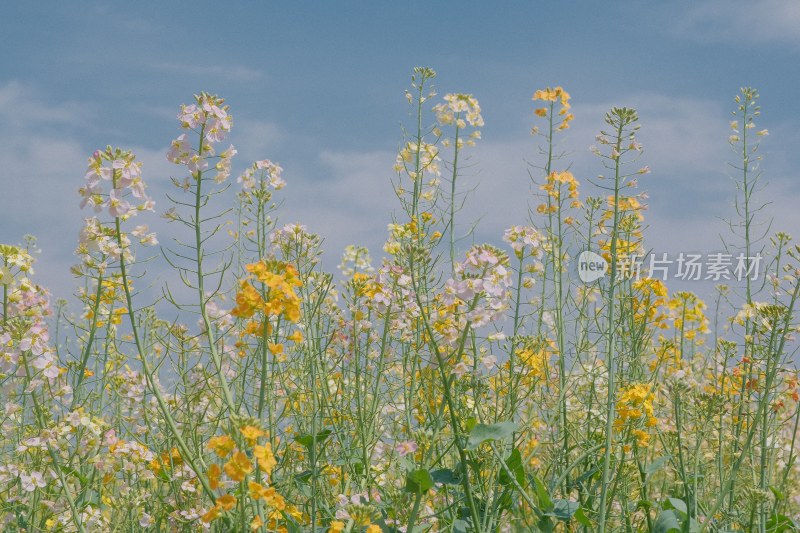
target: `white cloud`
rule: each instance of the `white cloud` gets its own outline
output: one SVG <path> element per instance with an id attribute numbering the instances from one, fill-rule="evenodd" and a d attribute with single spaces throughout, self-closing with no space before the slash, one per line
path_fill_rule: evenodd
<path id="1" fill-rule="evenodd" d="M 310 231 L 320 234 L 325 240 L 325 266 L 330 269 L 336 265 L 345 246 L 355 244 L 368 246 L 374 258 L 381 256 L 381 248 L 386 236 L 386 226 L 392 221 L 391 213 L 398 205 L 390 180 L 396 176 L 393 169 L 395 154 L 388 151 L 362 152 L 346 152 L 322 151 L 319 155 L 319 161 L 328 172 L 324 179 L 309 179 L 298 175 L 291 179 L 291 169 L 286 169 L 287 187 L 278 194 L 286 199 L 285 206 L 278 215 L 281 223 L 300 222 L 308 226 Z"/>
<path id="2" fill-rule="evenodd" d="M 13 80 L 0 87 L 0 119 L 3 132 L 22 129 L 28 130 L 31 126 L 54 125 L 59 125 L 83 123 L 88 111 L 86 107 L 72 102 L 64 102 L 57 104 L 48 104 L 43 102 L 37 90 L 33 87 L 18 81 Z"/>
<path id="3" fill-rule="evenodd" d="M 2 188 L 3 207 L 0 211 L 0 242 L 12 244 L 20 243 L 24 234 L 32 234 L 38 237 L 43 254 L 37 268 L 42 283 L 51 287 L 61 296 L 68 294 L 72 283 L 68 270 L 73 261 L 72 256 L 81 222 L 81 217 L 78 207 L 79 201 L 76 191 L 79 185 L 87 161 L 80 146 L 76 141 L 28 135 L 21 135 L 11 138 L 3 132 L 0 136 L 0 161 L 3 161 Z"/>
<path id="4" fill-rule="evenodd" d="M 193 64 L 171 63 L 158 63 L 151 66 L 156 69 L 178 75 L 194 77 L 215 78 L 226 79 L 230 81 L 243 82 L 250 82 L 260 80 L 265 76 L 262 71 L 239 65 L 213 65 Z"/>
<path id="5" fill-rule="evenodd" d="M 736 43 L 800 43 L 800 3 L 794 0 L 714 0 L 706 2 L 697 2 L 678 16 L 671 16 L 668 20 L 673 20 L 673 30 L 679 34 L 699 41 L 712 42 L 716 41 Z"/>
<path id="6" fill-rule="evenodd" d="M 235 124 L 235 132 L 232 139 L 239 153 L 239 164 L 246 164 L 256 160 L 267 159 L 277 159 L 275 152 L 276 145 L 285 140 L 286 136 L 277 124 L 271 122 L 246 119 L 237 120 L 234 114 Z M 245 162 L 241 163 L 243 158 Z"/>

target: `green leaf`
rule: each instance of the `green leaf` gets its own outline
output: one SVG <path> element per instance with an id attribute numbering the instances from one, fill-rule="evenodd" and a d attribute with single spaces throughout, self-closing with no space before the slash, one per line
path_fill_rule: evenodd
<path id="1" fill-rule="evenodd" d="M 88 479 L 84 476 L 78 471 L 76 469 L 65 466 L 61 466 L 61 470 L 66 474 L 75 476 L 80 480 L 83 485 L 88 485 L 89 483 Z"/>
<path id="2" fill-rule="evenodd" d="M 537 523 L 538 528 L 545 533 L 552 533 L 555 529 L 555 525 L 552 520 L 547 516 L 543 516 Z"/>
<path id="3" fill-rule="evenodd" d="M 769 533 L 775 533 L 796 532 L 800 530 L 797 524 L 790 518 L 784 515 L 772 515 L 768 520 L 766 526 L 767 526 L 766 531 Z"/>
<path id="4" fill-rule="evenodd" d="M 430 472 L 432 478 L 434 482 L 446 485 L 456 485 L 460 484 L 461 480 L 460 476 L 450 469 L 438 469 Z"/>
<path id="5" fill-rule="evenodd" d="M 291 521 L 287 521 L 288 531 L 291 533 L 301 533 L 301 529 L 299 525 L 290 520 Z"/>
<path id="6" fill-rule="evenodd" d="M 513 505 L 514 501 L 511 496 L 511 491 L 507 488 L 502 491 L 500 496 L 496 500 L 496 504 L 498 509 L 502 511 L 506 511 L 511 509 Z"/>
<path id="7" fill-rule="evenodd" d="M 543 482 L 535 475 L 531 474 L 532 479 L 539 504 L 542 509 L 546 511 L 550 511 L 553 507 L 553 503 Z"/>
<path id="8" fill-rule="evenodd" d="M 478 422 L 477 418 L 473 417 L 469 417 L 465 422 L 465 428 L 466 432 L 470 432 L 475 426 Z"/>
<path id="9" fill-rule="evenodd" d="M 781 500 L 785 499 L 785 496 L 780 490 L 773 486 L 769 486 L 769 489 L 773 494 L 776 500 Z"/>
<path id="10" fill-rule="evenodd" d="M 409 473 L 406 477 L 406 484 L 405 488 L 407 492 L 418 494 L 424 494 L 434 486 L 434 481 L 429 471 L 425 469 L 419 469 Z"/>
<path id="11" fill-rule="evenodd" d="M 312 470 L 306 470 L 304 471 L 299 473 L 295 475 L 295 479 L 300 482 L 302 483 L 306 483 L 311 479 L 313 474 Z"/>
<path id="12" fill-rule="evenodd" d="M 650 464 L 645 467 L 644 471 L 647 476 L 651 476 L 661 469 L 669 460 L 669 457 L 661 456 L 656 459 Z"/>
<path id="13" fill-rule="evenodd" d="M 602 470 L 601 466 L 597 465 L 582 473 L 577 477 L 573 479 L 570 485 L 573 488 L 580 488 L 598 474 Z"/>
<path id="14" fill-rule="evenodd" d="M 501 485 L 509 485 L 514 483 L 508 472 L 509 471 L 513 474 L 513 478 L 520 487 L 524 487 L 525 477 L 521 455 L 518 449 L 514 448 L 509 457 L 504 461 L 507 469 L 501 467 L 498 480 Z"/>
<path id="15" fill-rule="evenodd" d="M 553 508 L 552 512 L 555 517 L 562 521 L 569 521 L 580 507 L 580 503 L 563 499 L 557 499 L 553 501 Z"/>
<path id="16" fill-rule="evenodd" d="M 517 425 L 512 422 L 501 422 L 488 425 L 479 423 L 474 425 L 469 433 L 468 445 L 468 449 L 474 450 L 484 442 L 491 440 L 501 440 L 510 436 L 516 431 Z"/>
<path id="17" fill-rule="evenodd" d="M 576 511 L 574 515 L 574 519 L 580 524 L 588 528 L 592 528 L 592 523 L 586 515 L 580 506 Z"/>
<path id="18" fill-rule="evenodd" d="M 464 520 L 458 519 L 453 521 L 453 533 L 467 533 L 468 531 L 469 523 Z"/>
<path id="19" fill-rule="evenodd" d="M 682 500 L 677 498 L 669 497 L 665 503 L 665 509 L 673 509 L 683 514 L 683 515 L 687 515 L 688 511 L 686 503 Z"/>
<path id="20" fill-rule="evenodd" d="M 331 434 L 331 430 L 326 429 L 326 430 L 321 431 L 316 434 L 316 439 L 311 435 L 308 434 L 300 436 L 296 436 L 294 440 L 306 448 L 306 449 L 311 450 L 315 439 L 318 446 L 325 441 Z"/>
<path id="21" fill-rule="evenodd" d="M 403 456 L 396 459 L 399 466 L 405 471 L 409 472 L 415 470 L 417 466 L 417 464 L 410 453 L 409 455 Z"/>
<path id="22" fill-rule="evenodd" d="M 654 533 L 681 533 L 681 525 L 677 515 L 674 510 L 665 510 L 656 519 L 653 529 Z"/>

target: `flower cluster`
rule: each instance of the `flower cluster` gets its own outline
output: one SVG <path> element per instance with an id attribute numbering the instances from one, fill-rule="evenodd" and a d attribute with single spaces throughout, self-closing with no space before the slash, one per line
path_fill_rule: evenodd
<path id="1" fill-rule="evenodd" d="M 505 230 L 503 240 L 511 246 L 518 258 L 528 257 L 541 258 L 543 254 L 544 250 L 545 237 L 535 228 L 531 226 L 513 226 Z"/>
<path id="2" fill-rule="evenodd" d="M 196 132 L 200 137 L 197 148 L 193 148 L 186 133 L 181 134 L 171 142 L 170 149 L 167 154 L 167 159 L 174 164 L 185 165 L 195 179 L 199 178 L 208 169 L 211 161 L 216 172 L 214 179 L 217 183 L 222 183 L 230 176 L 232 158 L 237 154 L 237 150 L 231 145 L 217 156 L 213 144 L 223 141 L 232 126 L 232 118 L 228 113 L 228 107 L 224 105 L 224 99 L 205 93 L 195 96 L 196 104 L 182 105 L 177 117 L 183 129 Z"/>
<path id="3" fill-rule="evenodd" d="M 537 212 L 543 214 L 550 214 L 561 210 L 566 199 L 570 200 L 569 206 L 573 208 L 579 208 L 583 205 L 579 199 L 578 201 L 579 193 L 578 189 L 579 183 L 569 171 L 559 172 L 553 171 L 548 175 L 544 184 L 540 186 L 541 190 L 545 191 L 547 198 L 547 203 L 540 204 L 537 208 Z M 565 186 L 567 191 L 562 190 Z"/>
<path id="4" fill-rule="evenodd" d="M 294 289 L 303 285 L 297 271 L 293 265 L 274 261 L 270 262 L 262 261 L 246 265 L 247 271 L 267 289 L 265 297 L 248 279 L 240 281 L 240 289 L 236 296 L 236 306 L 230 313 L 236 317 L 247 318 L 252 317 L 257 311 L 262 313 L 267 317 L 275 317 L 282 316 L 292 322 L 298 322 L 300 317 L 300 299 Z"/>
<path id="5" fill-rule="evenodd" d="M 462 129 L 466 128 L 467 123 L 474 127 L 482 127 L 484 123 L 478 101 L 472 95 L 458 93 L 444 95 L 444 102 L 433 107 L 433 110 L 436 115 L 438 122 L 443 125 L 455 124 L 457 128 Z"/>
<path id="6" fill-rule="evenodd" d="M 420 227 L 417 222 L 417 218 L 413 217 L 410 221 L 404 224 L 390 223 L 387 227 L 389 234 L 388 238 L 384 245 L 383 250 L 388 254 L 395 256 L 399 254 L 403 251 L 405 245 L 416 241 L 418 236 L 420 236 Z M 432 239 L 440 237 L 440 234 L 436 233 L 432 235 Z"/>
<path id="7" fill-rule="evenodd" d="M 550 104 L 547 106 L 535 109 L 535 115 L 542 117 L 546 117 L 554 112 L 555 103 L 560 103 L 560 108 L 556 114 L 560 117 L 560 121 L 557 126 L 560 131 L 569 128 L 569 123 L 574 119 L 574 115 L 569 112 L 571 105 L 569 102 L 571 96 L 561 86 L 553 88 L 547 88 L 542 90 L 538 90 L 534 93 L 532 101 L 542 101 Z"/>
<path id="8" fill-rule="evenodd" d="M 371 299 L 371 303 L 379 313 L 385 313 L 392 309 L 390 326 L 399 338 L 406 339 L 412 334 L 411 326 L 420 315 L 420 310 L 414 294 L 411 277 L 403 267 L 394 263 L 385 260 L 374 281 L 361 280 L 360 287 Z M 354 282 L 358 282 L 358 278 L 354 278 Z"/>
<path id="9" fill-rule="evenodd" d="M 193 130 L 202 129 L 206 140 L 210 142 L 221 142 L 232 128 L 232 118 L 228 111 L 228 106 L 224 106 L 224 99 L 204 92 L 199 95 L 195 95 L 196 104 L 182 105 L 180 112 L 177 117 L 183 129 Z"/>
<path id="10" fill-rule="evenodd" d="M 119 325 L 123 315 L 127 314 L 128 310 L 122 305 L 117 307 L 121 300 L 120 295 L 122 282 L 120 273 L 115 273 L 100 280 L 94 278 L 90 286 L 92 290 L 90 296 L 89 291 L 83 291 L 80 295 L 86 308 L 84 318 L 90 321 L 94 321 L 97 328 L 102 328 L 106 325 L 107 321 L 112 325 Z M 100 283 L 99 291 L 97 286 L 98 282 Z"/>
<path id="11" fill-rule="evenodd" d="M 141 176 L 141 163 L 134 160 L 135 156 L 132 152 L 108 146 L 104 151 L 96 150 L 89 159 L 87 171 L 85 175 L 85 185 L 78 190 L 82 198 L 81 207 L 92 206 L 97 214 L 106 208 L 110 217 L 126 219 L 135 215 L 138 211 L 147 210 L 153 211 L 154 201 L 145 194 L 146 186 Z M 109 187 L 108 193 L 102 184 L 106 182 Z"/>
<path id="12" fill-rule="evenodd" d="M 4 286 L 4 312 L 2 324 L 0 328 L 0 373 L 8 375 L 30 376 L 31 380 L 30 388 L 34 388 L 43 384 L 43 378 L 52 385 L 62 370 L 58 365 L 56 355 L 51 345 L 48 322 L 51 312 L 48 292 L 21 274 L 30 270 L 33 260 L 27 252 L 20 248 L 3 245 L 0 249 L 2 263 L 8 266 L 10 258 L 26 270 L 16 266 L 17 273 L 8 269 L 8 279 L 14 281 Z"/>
<path id="13" fill-rule="evenodd" d="M 458 93 L 445 95 L 444 102 L 433 107 L 439 126 L 456 125 L 456 147 L 460 148 L 465 144 L 471 146 L 475 144 L 475 139 L 480 139 L 480 130 L 476 129 L 472 131 L 466 140 L 460 135 L 460 131 L 465 129 L 468 125 L 475 128 L 483 127 L 484 122 L 478 101 L 472 95 Z M 433 130 L 436 135 L 442 135 L 438 127 Z M 449 145 L 449 141 L 445 141 L 445 146 Z"/>
<path id="14" fill-rule="evenodd" d="M 379 533 L 383 530 L 377 525 L 372 523 L 379 513 L 377 505 L 381 503 L 380 495 L 376 490 L 369 493 L 364 492 L 353 494 L 349 496 L 341 494 L 337 497 L 336 506 L 335 520 L 331 521 L 328 533 L 343 533 L 346 529 L 346 525 L 344 521 L 349 521 L 365 533 Z"/>
<path id="15" fill-rule="evenodd" d="M 543 379 L 547 377 L 548 373 L 548 365 L 551 360 L 558 352 L 556 344 L 553 340 L 539 337 L 523 337 L 520 341 L 520 346 L 515 355 L 517 363 L 513 371 L 530 379 Z"/>
<path id="16" fill-rule="evenodd" d="M 231 172 L 232 159 L 238 152 L 231 144 L 228 149 L 220 153 L 218 161 L 215 166 L 217 173 L 214 178 L 215 183 L 222 183 L 227 180 Z"/>
<path id="17" fill-rule="evenodd" d="M 338 268 L 341 272 L 343 276 L 352 276 L 356 273 L 371 274 L 375 271 L 371 264 L 371 259 L 368 248 L 361 246 L 347 245 L 343 254 L 342 260 Z"/>
<path id="18" fill-rule="evenodd" d="M 490 245 L 477 245 L 468 250 L 465 260 L 455 265 L 456 278 L 446 280 L 444 292 L 444 304 L 451 305 L 458 302 L 467 309 L 465 317 L 474 327 L 481 327 L 494 320 L 499 319 L 508 308 L 511 296 L 510 287 L 512 283 L 511 271 L 507 268 L 509 259 L 505 253 Z"/>
<path id="19" fill-rule="evenodd" d="M 660 312 L 661 308 L 666 304 L 667 288 L 661 280 L 654 278 L 642 278 L 633 282 L 632 286 L 634 293 L 631 304 L 634 315 L 634 320 L 639 324 L 653 325 L 660 328 L 664 329 L 668 327 L 666 320 L 667 316 L 664 312 Z"/>
<path id="20" fill-rule="evenodd" d="M 617 236 L 613 243 L 616 248 L 617 264 L 628 265 L 632 262 L 632 256 L 644 256 L 642 225 L 644 218 L 643 211 L 648 207 L 640 202 L 640 198 L 645 198 L 644 194 L 632 196 L 620 195 L 616 202 L 613 195 L 608 196 L 606 200 L 606 207 L 603 211 L 597 224 L 596 234 L 604 236 L 597 241 L 606 261 L 611 262 L 611 255 L 612 239 L 607 237 L 612 231 L 616 207 L 618 222 L 618 231 Z M 629 275 L 633 272 L 628 271 L 623 274 Z"/>
<path id="21" fill-rule="evenodd" d="M 132 258 L 130 247 L 130 238 L 124 234 L 118 237 L 115 227 L 102 224 L 96 216 L 85 219 L 79 235 L 79 244 L 75 254 L 81 256 L 84 266 L 97 267 L 101 272 L 105 270 L 107 263 L 106 259 L 116 261 L 123 257 L 129 262 Z M 102 258 L 99 262 L 94 259 L 94 253 L 99 253 Z"/>
<path id="22" fill-rule="evenodd" d="M 737 105 L 737 110 L 732 114 L 738 118 L 730 122 L 730 127 L 733 132 L 730 136 L 728 140 L 730 144 L 738 147 L 742 143 L 744 136 L 740 130 L 740 121 L 743 123 L 745 132 L 756 128 L 754 118 L 760 114 L 760 107 L 757 103 L 759 96 L 758 92 L 754 89 L 750 88 L 743 88 L 741 94 L 735 97 L 735 101 Z M 755 143 L 751 142 L 749 148 L 750 151 L 755 152 L 757 148 L 758 138 L 769 134 L 768 129 L 762 129 L 755 133 L 757 137 Z"/>
<path id="23" fill-rule="evenodd" d="M 217 463 L 211 464 L 206 473 L 210 489 L 214 491 L 222 490 L 224 494 L 215 496 L 215 505 L 200 518 L 202 522 L 209 523 L 220 518 L 226 512 L 235 508 L 239 498 L 261 503 L 266 506 L 267 512 L 262 513 L 260 504 L 250 523 L 250 529 L 257 530 L 265 524 L 271 529 L 275 529 L 277 522 L 283 518 L 283 513 L 299 518 L 303 515 L 292 505 L 287 503 L 274 487 L 269 485 L 270 477 L 277 463 L 270 442 L 259 444 L 259 440 L 265 437 L 266 433 L 257 426 L 249 424 L 240 427 L 236 440 L 227 434 L 213 437 L 207 443 L 207 449 L 220 459 L 228 459 L 221 468 Z M 238 485 L 244 486 L 247 490 L 231 491 Z M 237 440 L 243 444 L 246 449 L 240 449 Z"/>
<path id="24" fill-rule="evenodd" d="M 155 204 L 145 193 L 146 186 L 141 176 L 141 163 L 136 161 L 132 152 L 108 146 L 104 151 L 96 151 L 89 159 L 89 166 L 85 177 L 86 185 L 78 190 L 82 197 L 81 208 L 91 205 L 97 213 L 107 209 L 107 214 L 117 220 L 124 221 L 134 216 L 140 211 L 153 211 Z M 133 259 L 133 252 L 131 248 L 131 236 L 135 237 L 143 246 L 153 246 L 159 243 L 156 234 L 149 231 L 148 225 L 138 225 L 129 233 L 121 232 L 116 224 L 104 222 L 99 216 L 84 218 L 84 224 L 79 235 L 79 243 L 75 253 L 81 258 L 81 264 L 74 268 L 75 273 L 80 273 L 82 267 L 104 272 L 109 263 L 123 259 L 129 262 Z M 107 182 L 110 187 L 107 195 L 102 182 Z"/>
<path id="25" fill-rule="evenodd" d="M 657 424 L 657 419 L 654 418 L 653 402 L 654 396 L 650 385 L 640 383 L 631 385 L 622 391 L 617 402 L 617 417 L 616 422 L 621 425 L 631 420 L 638 420 L 642 419 L 646 420 L 647 425 L 653 426 Z"/>
<path id="26" fill-rule="evenodd" d="M 698 336 L 709 332 L 709 321 L 705 314 L 706 304 L 693 293 L 684 291 L 678 291 L 667 303 L 669 314 L 673 321 L 673 329 L 687 339 L 697 339 L 697 342 L 703 342 Z"/>
<path id="27" fill-rule="evenodd" d="M 424 142 L 420 144 L 412 141 L 408 141 L 399 152 L 396 158 L 394 169 L 398 173 L 404 171 L 414 180 L 421 179 L 422 175 L 427 172 L 437 177 L 441 175 L 441 160 L 438 147 L 434 144 Z M 415 170 L 417 162 L 417 158 L 419 158 L 418 165 L 419 171 Z"/>
<path id="28" fill-rule="evenodd" d="M 268 186 L 276 190 L 280 190 L 285 186 L 285 182 L 281 176 L 283 169 L 277 164 L 267 159 L 257 161 L 249 167 L 237 178 L 237 182 L 242 184 L 243 189 L 248 191 L 254 189 L 265 190 Z"/>
<path id="29" fill-rule="evenodd" d="M 614 422 L 616 430 L 621 430 L 626 427 L 630 428 L 630 432 L 639 448 L 646 448 L 649 444 L 650 435 L 646 430 L 657 425 L 659 420 L 654 416 L 654 402 L 655 396 L 650 385 L 639 383 L 628 386 L 621 391 L 617 403 L 617 417 Z M 625 450 L 629 450 L 628 445 Z"/>
<path id="30" fill-rule="evenodd" d="M 309 265 L 314 266 L 318 261 L 318 249 L 321 242 L 320 237 L 316 234 L 309 232 L 307 226 L 300 224 L 287 224 L 270 233 L 269 238 L 270 244 L 280 252 L 285 260 L 296 263 L 299 269 Z"/>

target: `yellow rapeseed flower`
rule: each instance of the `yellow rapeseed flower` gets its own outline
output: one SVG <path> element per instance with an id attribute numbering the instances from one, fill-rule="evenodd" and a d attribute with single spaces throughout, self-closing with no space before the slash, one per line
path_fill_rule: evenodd
<path id="1" fill-rule="evenodd" d="M 261 470 L 269 475 L 277 464 L 277 462 L 275 458 L 270 444 L 266 443 L 264 446 L 258 445 L 254 446 L 253 454 L 257 461 Z"/>
<path id="2" fill-rule="evenodd" d="M 253 465 L 244 452 L 238 451 L 233 456 L 223 467 L 226 474 L 233 480 L 239 482 L 243 481 L 246 476 L 253 471 Z"/>
<path id="3" fill-rule="evenodd" d="M 219 488 L 220 484 L 221 469 L 219 465 L 215 464 L 211 464 L 209 468 L 207 474 L 209 482 L 209 485 L 212 490 L 215 490 Z"/>
<path id="4" fill-rule="evenodd" d="M 252 446 L 256 443 L 258 438 L 264 436 L 265 434 L 262 430 L 257 427 L 251 425 L 247 425 L 239 429 L 248 445 Z"/>
<path id="5" fill-rule="evenodd" d="M 230 437 L 226 435 L 222 435 L 220 436 L 216 436 L 211 438 L 208 443 L 207 448 L 215 453 L 219 458 L 224 458 L 232 452 L 235 446 L 234 440 Z"/>
<path id="6" fill-rule="evenodd" d="M 258 500 L 266 498 L 268 493 L 267 488 L 259 483 L 252 481 L 248 482 L 248 489 L 250 498 L 254 500 Z"/>
<path id="7" fill-rule="evenodd" d="M 222 509 L 227 511 L 232 509 L 235 505 L 237 501 L 235 497 L 231 494 L 227 494 L 217 498 L 217 503 Z"/>
<path id="8" fill-rule="evenodd" d="M 201 516 L 201 521 L 205 523 L 209 523 L 217 519 L 220 515 L 221 507 L 217 505 L 216 505 L 208 511 L 208 512 Z"/>

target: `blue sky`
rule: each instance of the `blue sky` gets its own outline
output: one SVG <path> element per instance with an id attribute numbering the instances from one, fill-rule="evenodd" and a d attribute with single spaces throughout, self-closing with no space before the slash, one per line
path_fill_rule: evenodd
<path id="1" fill-rule="evenodd" d="M 731 216 L 734 187 L 726 175 L 732 154 L 727 144 L 729 114 L 739 87 L 751 85 L 759 89 L 763 114 L 758 127 L 771 130 L 763 146 L 765 179 L 771 183 L 762 198 L 776 200 L 764 212 L 775 217 L 777 227 L 796 233 L 800 226 L 800 183 L 796 175 L 800 154 L 800 4 L 789 0 L 712 0 L 700 2 L 310 2 L 19 2 L 6 4 L 0 26 L 4 43 L 0 61 L 0 151 L 2 196 L 0 242 L 18 243 L 26 232 L 39 236 L 41 248 L 40 281 L 65 297 L 73 288 L 68 270 L 82 217 L 77 194 L 90 152 L 111 143 L 137 152 L 161 212 L 168 207 L 159 195 L 174 169 L 163 159 L 167 145 L 177 134 L 176 109 L 202 89 L 226 97 L 236 121 L 230 140 L 239 150 L 234 176 L 253 160 L 269 158 L 281 163 L 287 184 L 281 222 L 301 221 L 326 238 L 326 266 L 333 269 L 345 244 L 367 244 L 377 258 L 395 204 L 389 183 L 395 152 L 402 139 L 400 125 L 410 119 L 403 95 L 416 64 L 436 68 L 438 93 L 469 92 L 479 99 L 487 125 L 463 178 L 466 186 L 479 185 L 464 216 L 483 219 L 478 238 L 498 240 L 504 227 L 525 222 L 528 197 L 527 161 L 536 161 L 535 143 L 528 133 L 534 120 L 531 96 L 536 89 L 559 83 L 572 94 L 576 118 L 565 146 L 572 151 L 573 171 L 582 182 L 602 171 L 587 150 L 611 105 L 628 105 L 640 110 L 644 158 L 653 171 L 639 182 L 649 194 L 649 246 L 666 252 L 719 250 L 720 216 Z M 147 221 L 159 228 L 158 217 Z"/>

